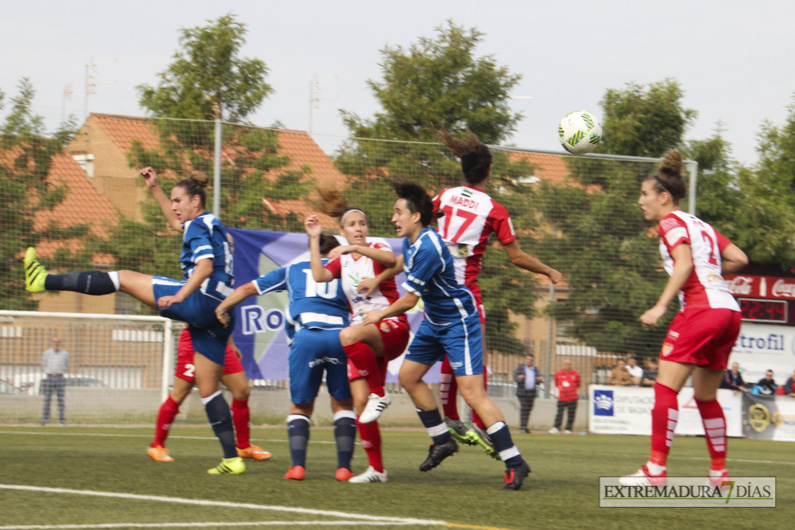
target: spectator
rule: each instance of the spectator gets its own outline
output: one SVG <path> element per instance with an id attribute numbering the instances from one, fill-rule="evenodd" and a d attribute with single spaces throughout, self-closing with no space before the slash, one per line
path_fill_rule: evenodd
<path id="1" fill-rule="evenodd" d="M 61 339 L 57 336 L 52 338 L 52 347 L 44 352 L 42 356 L 42 369 L 45 375 L 43 386 L 44 400 L 43 409 L 42 426 L 49 422 L 50 414 L 51 398 L 53 393 L 57 393 L 57 400 L 59 416 L 59 425 L 65 424 L 65 381 L 64 374 L 69 371 L 70 359 L 70 354 L 61 347 Z"/>
<path id="2" fill-rule="evenodd" d="M 731 365 L 731 369 L 724 372 L 724 376 L 721 382 L 720 388 L 729 389 L 733 390 L 735 395 L 740 391 L 746 392 L 745 383 L 741 374 L 739 363 L 735 362 Z"/>
<path id="3" fill-rule="evenodd" d="M 559 434 L 562 422 L 564 410 L 567 410 L 567 420 L 565 430 L 565 434 L 571 434 L 571 430 L 574 422 L 579 394 L 578 391 L 580 384 L 580 375 L 576 371 L 572 369 L 572 361 L 566 358 L 563 362 L 563 368 L 557 371 L 554 377 L 555 384 L 558 391 L 557 411 L 554 426 L 549 432 L 552 434 Z"/>
<path id="4" fill-rule="evenodd" d="M 520 403 L 520 427 L 523 433 L 529 433 L 529 419 L 534 403 L 536 396 L 536 387 L 542 380 L 538 373 L 537 367 L 534 366 L 534 357 L 531 353 L 526 355 L 525 363 L 519 364 L 514 373 L 514 379 L 517 384 L 516 395 Z"/>
<path id="5" fill-rule="evenodd" d="M 641 386 L 653 386 L 656 381 L 658 374 L 658 361 L 656 358 L 648 359 L 648 366 L 643 372 L 643 377 L 641 382 Z"/>
<path id="6" fill-rule="evenodd" d="M 616 367 L 612 370 L 607 382 L 608 385 L 619 386 L 630 386 L 632 383 L 632 377 L 626 368 L 626 364 L 624 360 L 620 358 Z"/>
<path id="7" fill-rule="evenodd" d="M 643 376 L 643 370 L 637 363 L 636 357 L 632 356 L 628 356 L 626 368 L 629 373 L 631 377 L 631 386 L 637 386 L 641 384 Z"/>
<path id="8" fill-rule="evenodd" d="M 755 386 L 753 392 L 754 394 L 767 395 L 775 395 L 778 386 L 775 382 L 773 378 L 774 374 L 772 370 L 767 370 L 765 378 L 760 379 Z"/>
<path id="9" fill-rule="evenodd" d="M 784 385 L 784 394 L 791 397 L 795 397 L 795 370 L 793 373 L 787 380 Z"/>

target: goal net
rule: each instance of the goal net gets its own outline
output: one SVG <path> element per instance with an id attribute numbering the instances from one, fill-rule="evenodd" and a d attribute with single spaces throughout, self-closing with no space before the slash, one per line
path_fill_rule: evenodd
<path id="1" fill-rule="evenodd" d="M 42 353 L 52 347 L 53 338 L 60 338 L 60 347 L 69 354 L 68 368 L 63 377 L 66 423 L 129 423 L 152 422 L 173 380 L 175 341 L 181 324 L 156 316 L 0 311 L 0 401 L 0 423 L 43 421 L 44 399 L 48 383 L 42 368 Z M 59 421 L 58 392 L 51 392 L 50 422 Z"/>

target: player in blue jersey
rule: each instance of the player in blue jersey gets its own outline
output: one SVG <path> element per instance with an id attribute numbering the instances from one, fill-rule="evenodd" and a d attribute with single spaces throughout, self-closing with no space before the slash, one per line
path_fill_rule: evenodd
<path id="1" fill-rule="evenodd" d="M 339 338 L 340 331 L 349 325 L 351 315 L 348 300 L 338 280 L 319 284 L 314 281 L 310 261 L 304 261 L 274 270 L 238 288 L 216 308 L 216 317 L 223 323 L 229 322 L 231 309 L 250 296 L 287 291 L 289 300 L 285 328 L 290 346 L 288 362 L 291 406 L 287 422 L 292 465 L 284 477 L 288 480 L 303 480 L 305 475 L 307 444 L 310 432 L 310 420 L 324 372 L 334 414 L 335 438 L 337 443 L 338 463 L 335 479 L 347 482 L 353 475 L 351 468 L 356 432 L 356 417 L 348 382 L 346 355 Z M 340 243 L 333 237 L 319 234 L 310 239 L 310 248 L 324 256 Z"/>
<path id="2" fill-rule="evenodd" d="M 423 188 L 413 183 L 403 182 L 393 185 L 398 196 L 392 217 L 398 236 L 404 237 L 402 260 L 407 279 L 403 286 L 407 292 L 385 310 L 369 311 L 364 320 L 365 325 L 404 313 L 415 306 L 422 297 L 424 304 L 425 316 L 409 347 L 399 373 L 399 380 L 412 399 L 422 422 L 433 441 L 427 458 L 420 466 L 420 471 L 429 471 L 458 450 L 458 445 L 451 435 L 438 409 L 434 395 L 422 378 L 436 361 L 448 356 L 462 395 L 467 403 L 482 419 L 500 457 L 506 465 L 504 490 L 519 490 L 530 469 L 513 442 L 501 411 L 487 395 L 483 383 L 481 327 L 474 295 L 466 287 L 457 283 L 451 254 L 438 233 L 430 226 L 433 209 L 432 201 Z"/>
<path id="3" fill-rule="evenodd" d="M 109 272 L 92 271 L 74 272 L 60 275 L 48 274 L 37 259 L 33 248 L 27 249 L 24 260 L 26 275 L 26 289 L 33 293 L 45 291 L 71 291 L 89 295 L 105 295 L 121 291 L 158 310 L 162 316 L 188 323 L 195 352 L 194 360 L 196 384 L 210 423 L 222 446 L 224 458 L 219 465 L 207 471 L 211 474 L 237 474 L 245 472 L 245 465 L 237 453 L 230 409 L 218 385 L 223 371 L 226 345 L 233 326 L 225 327 L 215 317 L 214 309 L 232 290 L 232 258 L 225 228 L 219 220 L 205 209 L 207 177 L 195 176 L 176 183 L 171 193 L 171 208 L 184 229 L 180 262 L 184 275 L 182 280 L 144 274 L 128 270 Z M 154 176 L 153 168 L 145 168 L 140 174 Z"/>

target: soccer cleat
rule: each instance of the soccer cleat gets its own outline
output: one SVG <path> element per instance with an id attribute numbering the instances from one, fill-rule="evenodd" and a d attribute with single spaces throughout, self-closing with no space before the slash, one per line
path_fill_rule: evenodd
<path id="1" fill-rule="evenodd" d="M 619 479 L 619 484 L 626 486 L 665 486 L 667 482 L 666 471 L 664 471 L 658 475 L 652 475 L 645 464 L 638 471 L 631 475 L 625 476 Z"/>
<path id="2" fill-rule="evenodd" d="M 305 468 L 302 466 L 295 465 L 297 466 L 292 466 L 284 476 L 284 479 L 289 480 L 303 480 L 305 477 Z"/>
<path id="3" fill-rule="evenodd" d="M 175 460 L 169 456 L 169 450 L 164 447 L 160 446 L 156 446 L 154 447 L 149 447 L 147 451 L 147 455 L 153 460 L 161 462 L 171 462 Z"/>
<path id="4" fill-rule="evenodd" d="M 467 438 L 472 442 L 471 445 L 480 445 L 486 453 L 487 455 L 499 460 L 500 457 L 489 435 L 475 423 L 472 423 L 467 431 Z"/>
<path id="5" fill-rule="evenodd" d="M 728 488 L 730 484 L 724 484 L 724 482 L 731 482 L 732 480 L 727 470 L 723 469 L 722 471 L 717 471 L 711 470 L 708 479 L 708 483 L 710 487 L 723 489 Z"/>
<path id="6" fill-rule="evenodd" d="M 375 470 L 372 466 L 369 466 L 367 470 L 363 473 L 359 475 L 353 477 L 348 480 L 349 483 L 356 483 L 360 484 L 365 483 L 387 483 L 387 471 L 379 472 Z"/>
<path id="7" fill-rule="evenodd" d="M 264 450 L 258 446 L 253 444 L 248 447 L 243 449 L 237 447 L 237 453 L 239 457 L 244 458 L 250 458 L 257 461 L 262 461 L 270 459 L 273 455 L 269 452 Z"/>
<path id="8" fill-rule="evenodd" d="M 418 467 L 420 471 L 425 472 L 436 467 L 445 459 L 458 451 L 458 443 L 451 437 L 446 442 L 439 444 L 431 444 L 429 450 L 429 454 L 425 461 Z"/>
<path id="9" fill-rule="evenodd" d="M 348 482 L 354 475 L 351 470 L 341 467 L 336 470 L 335 479 L 339 481 L 343 481 Z"/>
<path id="10" fill-rule="evenodd" d="M 558 428 L 557 427 L 553 427 L 547 432 L 550 434 L 559 434 L 560 432 Z"/>
<path id="11" fill-rule="evenodd" d="M 48 275 L 45 268 L 41 264 L 36 257 L 35 248 L 29 247 L 26 251 L 23 262 L 25 270 L 25 286 L 27 291 L 31 293 L 38 293 L 45 291 L 45 280 Z"/>
<path id="12" fill-rule="evenodd" d="M 467 437 L 467 426 L 460 420 L 455 420 L 445 416 L 444 420 L 452 436 L 460 443 L 468 445 L 476 445 L 476 442 L 474 442 Z"/>
<path id="13" fill-rule="evenodd" d="M 572 434 L 572 431 L 567 429 L 564 431 L 564 435 L 565 434 L 569 435 Z"/>
<path id="14" fill-rule="evenodd" d="M 505 490 L 511 490 L 515 491 L 520 489 L 524 480 L 531 471 L 529 464 L 523 460 L 519 467 L 507 469 L 505 472 L 505 484 L 502 489 Z"/>
<path id="15" fill-rule="evenodd" d="M 242 458 L 238 457 L 231 458 L 224 458 L 221 463 L 217 466 L 208 470 L 208 474 L 217 475 L 235 475 L 245 473 L 245 465 Z"/>
<path id="16" fill-rule="evenodd" d="M 364 424 L 376 421 L 384 410 L 391 404 L 391 397 L 386 391 L 382 397 L 374 393 L 369 393 L 368 401 L 363 412 L 359 415 L 358 422 Z"/>

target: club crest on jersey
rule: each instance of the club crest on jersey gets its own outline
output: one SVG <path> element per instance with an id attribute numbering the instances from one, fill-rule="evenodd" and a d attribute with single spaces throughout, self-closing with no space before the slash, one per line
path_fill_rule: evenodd
<path id="1" fill-rule="evenodd" d="M 674 345 L 668 342 L 665 342 L 662 347 L 661 351 L 661 355 L 664 357 L 668 356 L 673 350 L 674 349 Z"/>
<path id="2" fill-rule="evenodd" d="M 381 321 L 379 324 L 379 328 L 384 332 L 386 333 L 391 332 L 392 328 L 392 327 L 389 322 L 390 321 Z"/>
<path id="3" fill-rule="evenodd" d="M 470 245 L 466 244 L 458 244 L 457 252 L 457 256 L 460 258 L 464 258 L 468 257 L 470 248 Z"/>

